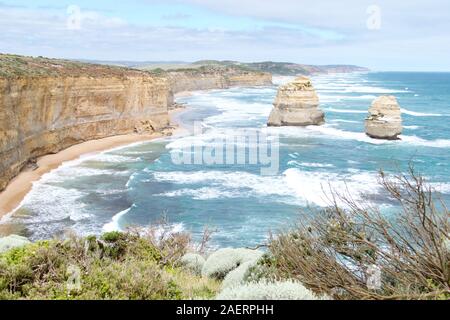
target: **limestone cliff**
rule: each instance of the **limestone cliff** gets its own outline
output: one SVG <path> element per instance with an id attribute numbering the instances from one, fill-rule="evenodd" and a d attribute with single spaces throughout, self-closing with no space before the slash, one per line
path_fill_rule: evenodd
<path id="1" fill-rule="evenodd" d="M 96 78 L 84 77 L 0 79 L 0 190 L 31 160 L 43 155 L 57 152 L 72 145 L 88 140 L 135 132 L 151 132 L 160 129 L 168 124 L 167 106 L 170 98 L 166 82 L 161 79 L 155 79 L 148 76 L 131 76 L 122 78 L 108 77 Z"/>
<path id="2" fill-rule="evenodd" d="M 169 124 L 168 109 L 173 103 L 173 92 L 192 90 L 217 89 L 240 85 L 262 85 L 271 84 L 271 75 L 252 71 L 236 70 L 236 68 L 183 70 L 158 74 L 133 69 L 38 57 L 37 58 L 0 54 L 0 191 L 29 163 L 34 161 L 37 157 L 56 152 L 84 141 L 122 134 L 151 132 L 160 130 Z"/>
<path id="3" fill-rule="evenodd" d="M 398 138 L 402 131 L 402 125 L 401 110 L 399 104 L 394 96 L 382 96 L 375 99 L 369 109 L 369 115 L 365 122 L 365 126 L 366 134 L 372 138 L 394 140 Z"/>
<path id="4" fill-rule="evenodd" d="M 224 89 L 237 86 L 255 86 L 272 85 L 272 75 L 268 73 L 252 71 L 248 71 L 241 68 L 233 67 L 202 67 L 195 69 L 191 69 L 168 71 L 165 77 L 167 77 L 173 92 L 174 93 L 185 91 L 216 89 Z"/>
<path id="5" fill-rule="evenodd" d="M 145 72 L 126 69 L 75 63 L 59 60 L 0 55 L 0 190 L 31 161 L 43 155 L 57 152 L 72 145 L 88 140 L 135 132 L 150 132 L 158 130 L 168 125 L 167 106 L 173 101 L 166 79 L 151 76 Z"/>
<path id="6" fill-rule="evenodd" d="M 309 78 L 302 76 L 297 78 L 292 82 L 282 86 L 279 89 L 274 103 L 274 107 L 269 117 L 268 126 L 296 126 L 319 125 L 324 124 L 324 112 L 318 108 L 319 106 L 319 100 L 314 88 Z"/>

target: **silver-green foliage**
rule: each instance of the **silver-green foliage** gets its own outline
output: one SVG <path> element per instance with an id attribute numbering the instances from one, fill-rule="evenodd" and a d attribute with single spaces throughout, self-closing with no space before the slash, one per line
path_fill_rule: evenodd
<path id="1" fill-rule="evenodd" d="M 28 244 L 31 243 L 26 237 L 24 237 L 17 235 L 12 234 L 6 237 L 0 238 L 0 253 L 5 252 L 13 248 L 20 247 Z"/>
<path id="2" fill-rule="evenodd" d="M 262 280 L 270 280 L 276 279 L 277 271 L 275 266 L 276 262 L 271 255 L 266 253 L 258 260 L 256 264 L 250 266 L 244 276 L 244 282 L 258 282 Z"/>
<path id="3" fill-rule="evenodd" d="M 250 261 L 256 261 L 264 254 L 260 251 L 241 248 L 237 249 L 229 248 L 225 248 L 217 251 L 210 255 L 206 261 L 202 269 L 202 275 L 208 277 L 219 279 L 224 279 L 228 273 L 244 263 Z"/>
<path id="4" fill-rule="evenodd" d="M 224 288 L 238 285 L 243 283 L 245 279 L 245 277 L 250 268 L 251 268 L 256 265 L 257 261 L 258 260 L 251 260 L 253 261 L 248 261 L 243 263 L 235 269 L 229 272 L 225 277 L 222 283 L 222 288 Z"/>
<path id="5" fill-rule="evenodd" d="M 317 296 L 312 292 L 304 287 L 301 283 L 290 280 L 286 281 L 272 282 L 263 279 L 262 281 L 237 285 L 225 288 L 222 291 L 216 298 L 218 300 L 314 300 L 327 299 L 323 297 L 321 298 Z"/>
<path id="6" fill-rule="evenodd" d="M 197 275 L 200 275 L 204 264 L 205 263 L 205 259 L 200 255 L 195 253 L 186 253 L 180 260 L 180 264 L 185 268 Z"/>

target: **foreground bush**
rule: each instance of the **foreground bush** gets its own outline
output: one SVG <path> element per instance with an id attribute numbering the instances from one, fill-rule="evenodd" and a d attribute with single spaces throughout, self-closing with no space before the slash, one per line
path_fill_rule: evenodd
<path id="1" fill-rule="evenodd" d="M 181 243 L 186 243 L 184 235 L 173 235 L 155 245 L 155 239 L 131 233 L 110 232 L 99 238 L 94 237 L 80 238 L 73 237 L 66 240 L 43 241 L 12 249 L 0 255 L 0 299 L 172 299 L 213 298 L 219 287 L 213 280 L 200 278 L 175 267 L 180 255 L 185 253 L 186 247 L 182 248 Z M 176 237 L 183 237 L 182 241 Z"/>
<path id="2" fill-rule="evenodd" d="M 332 206 L 321 212 L 314 212 L 309 220 L 303 220 L 295 231 L 285 233 L 272 240 L 269 246 L 271 257 L 266 264 L 258 267 L 257 271 L 267 277 L 296 279 L 315 292 L 329 295 L 337 299 L 450 299 L 450 269 L 448 244 L 450 231 L 449 226 L 449 212 L 444 205 L 433 201 L 433 191 L 411 168 L 410 175 L 390 178 L 380 173 L 380 183 L 389 197 L 402 208 L 390 216 L 383 215 L 376 207 L 355 202 L 350 195 L 335 195 Z M 344 203 L 344 210 L 337 203 Z"/>
<path id="3" fill-rule="evenodd" d="M 180 265 L 182 266 L 193 273 L 197 275 L 201 275 L 201 273 L 205 260 L 200 254 L 192 253 L 186 253 L 180 260 Z"/>
<path id="4" fill-rule="evenodd" d="M 220 249 L 210 255 L 204 264 L 202 270 L 202 275 L 206 277 L 211 277 L 220 280 L 224 279 L 227 274 L 238 267 L 242 264 L 248 261 L 253 261 L 257 260 L 264 254 L 260 251 L 242 248 L 235 249 L 231 248 L 223 248 L 225 249 Z"/>
<path id="5" fill-rule="evenodd" d="M 246 281 L 246 276 L 251 269 L 256 265 L 258 261 L 256 260 L 250 260 L 252 261 L 247 261 L 238 266 L 237 268 L 231 271 L 227 274 L 222 282 L 222 288 L 230 287 L 242 284 Z"/>
<path id="6" fill-rule="evenodd" d="M 27 238 L 17 235 L 12 234 L 6 237 L 0 238 L 0 253 L 2 253 L 16 247 L 20 247 L 27 244 L 31 243 Z"/>
<path id="7" fill-rule="evenodd" d="M 285 281 L 275 282 L 263 281 L 243 284 L 225 288 L 217 297 L 218 300 L 316 300 L 320 299 L 319 297 L 306 288 L 300 283 L 289 280 Z"/>

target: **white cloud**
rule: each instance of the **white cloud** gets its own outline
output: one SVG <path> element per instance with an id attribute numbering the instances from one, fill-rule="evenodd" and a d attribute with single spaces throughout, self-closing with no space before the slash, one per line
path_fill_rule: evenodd
<path id="1" fill-rule="evenodd" d="M 127 25 L 126 21 L 120 18 L 116 17 L 106 17 L 94 11 L 81 11 L 81 24 L 83 25 L 87 25 L 95 27 L 109 28 L 113 28 L 122 27 Z"/>
<path id="2" fill-rule="evenodd" d="M 106 17 L 96 12 L 81 12 L 81 28 L 77 30 L 69 30 L 66 26 L 68 16 L 64 13 L 52 13 L 45 11 L 22 9 L 7 10 L 0 8 L 0 27 L 3 31 L 0 37 L 0 45 L 5 51 L 44 54 L 60 50 L 63 56 L 120 59 L 131 59 L 136 58 L 148 60 L 179 59 L 185 60 L 202 58 L 201 53 L 205 56 L 212 52 L 223 52 L 224 56 L 232 48 L 250 49 L 259 47 L 262 41 L 276 45 L 288 45 L 294 38 L 306 45 L 317 42 L 315 38 L 310 37 L 299 31 L 278 28 L 268 29 L 261 31 L 238 32 L 215 29 L 200 30 L 175 27 L 147 27 L 131 25 L 120 19 L 116 18 Z M 46 50 L 40 51 L 45 47 L 53 50 Z"/>
<path id="3" fill-rule="evenodd" d="M 312 27 L 331 28 L 337 30 L 350 30 L 354 31 L 366 29 L 367 11 L 368 6 L 377 5 L 382 10 L 382 17 L 387 28 L 414 29 L 429 29 L 439 25 L 449 26 L 450 2 L 446 0 L 343 0 L 336 1 L 322 0 L 279 0 L 275 1 L 253 0 L 179 0 L 173 2 L 192 4 L 208 8 L 221 13 L 238 16 L 245 16 L 271 20 L 277 20 L 292 23 L 297 23 Z M 151 0 L 147 2 L 155 2 Z"/>
<path id="4" fill-rule="evenodd" d="M 199 0 L 180 0 L 171 2 L 194 4 L 222 14 L 247 16 L 267 21 L 266 27 L 259 29 L 255 28 L 241 31 L 212 28 L 199 29 L 176 27 L 150 27 L 134 25 L 118 17 L 110 16 L 91 10 L 81 12 L 81 30 L 67 30 L 66 25 L 68 16 L 64 9 L 33 9 L 0 6 L 0 51 L 23 54 L 73 58 L 116 60 L 180 60 L 189 61 L 203 59 L 229 59 L 250 61 L 271 60 L 321 64 L 345 63 L 362 65 L 377 69 L 391 69 L 450 70 L 450 37 L 448 33 L 450 20 L 444 17 L 448 15 L 450 3 L 434 0 L 426 1 L 412 0 L 405 4 L 393 0 L 389 1 L 344 0 L 331 2 L 331 6 L 324 6 L 322 0 L 310 1 L 279 0 L 275 1 L 238 0 L 211 1 Z M 371 31 L 366 28 L 366 4 L 378 1 L 382 11 L 381 31 Z M 342 38 L 322 36 L 331 31 L 344 35 Z"/>

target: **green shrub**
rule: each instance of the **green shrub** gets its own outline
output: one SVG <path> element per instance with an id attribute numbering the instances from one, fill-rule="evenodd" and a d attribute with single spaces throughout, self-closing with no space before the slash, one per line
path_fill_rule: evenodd
<path id="1" fill-rule="evenodd" d="M 109 242 L 115 242 L 121 239 L 125 238 L 125 234 L 122 233 L 117 231 L 111 231 L 113 232 L 108 232 L 103 234 L 101 238 L 103 240 Z"/>
<path id="2" fill-rule="evenodd" d="M 171 280 L 170 276 L 158 267 L 156 263 L 150 263 L 133 259 L 128 259 L 122 262 L 112 262 L 107 265 L 102 264 L 98 265 L 94 265 L 88 274 L 83 276 L 81 280 L 82 286 L 82 290 L 76 297 L 80 299 L 177 299 L 181 298 L 181 293 L 178 289 L 177 285 Z"/>
<path id="3" fill-rule="evenodd" d="M 22 297 L 27 296 L 34 286 L 38 287 L 48 281 L 64 281 L 64 276 L 67 260 L 65 254 L 65 249 L 59 242 L 53 241 L 43 241 L 27 245 L 19 248 L 15 248 L 0 255 L 0 291 L 6 291 Z"/>
<path id="4" fill-rule="evenodd" d="M 115 233 L 107 233 L 98 239 L 94 236 L 37 242 L 10 250 L 0 255 L 0 299 L 180 299 L 185 298 L 194 299 L 199 295 L 203 297 L 212 297 L 218 290 L 218 284 L 186 272 L 181 268 L 175 268 L 162 262 L 160 248 L 154 246 L 148 239 L 132 233 Z"/>

